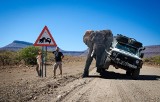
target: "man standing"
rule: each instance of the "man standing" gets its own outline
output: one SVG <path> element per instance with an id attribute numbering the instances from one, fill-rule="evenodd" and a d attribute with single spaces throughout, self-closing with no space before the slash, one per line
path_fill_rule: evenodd
<path id="1" fill-rule="evenodd" d="M 63 53 L 59 51 L 59 47 L 56 47 L 56 51 L 53 51 L 54 56 L 55 54 L 55 59 L 54 70 L 53 68 L 54 72 L 54 78 L 56 78 L 56 70 L 58 66 L 60 70 L 60 74 L 62 78 L 62 60 L 64 57 Z"/>

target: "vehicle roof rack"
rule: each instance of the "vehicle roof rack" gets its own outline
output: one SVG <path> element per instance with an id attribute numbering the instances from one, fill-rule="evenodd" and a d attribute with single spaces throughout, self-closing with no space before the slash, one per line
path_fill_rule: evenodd
<path id="1" fill-rule="evenodd" d="M 142 43 L 140 42 L 139 42 L 133 38 L 130 38 L 125 36 L 121 34 L 117 34 L 116 39 L 118 42 L 124 43 L 130 45 L 134 47 L 139 48 L 143 47 Z"/>

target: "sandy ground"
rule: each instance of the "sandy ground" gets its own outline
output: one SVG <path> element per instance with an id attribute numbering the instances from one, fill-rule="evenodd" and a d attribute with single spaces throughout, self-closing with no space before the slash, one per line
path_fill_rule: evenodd
<path id="1" fill-rule="evenodd" d="M 105 76 L 101 77 L 97 72 L 96 74 L 95 62 L 91 65 L 90 76 L 82 79 L 81 77 L 85 63 L 85 58 L 81 58 L 75 57 L 77 58 L 69 58 L 64 61 L 63 66 L 63 76 L 62 78 L 58 75 L 56 79 L 53 78 L 53 66 L 48 64 L 47 69 L 47 77 L 40 78 L 36 74 L 35 67 L 17 67 L 1 69 L 0 72 L 0 102 L 27 102 L 25 101 L 34 102 L 160 102 L 160 68 L 156 67 L 148 66 L 143 66 L 140 76 L 138 80 L 134 80 L 130 77 L 125 75 L 125 71 L 120 69 L 116 69 L 111 66 Z M 59 70 L 57 68 L 57 74 L 59 74 Z"/>

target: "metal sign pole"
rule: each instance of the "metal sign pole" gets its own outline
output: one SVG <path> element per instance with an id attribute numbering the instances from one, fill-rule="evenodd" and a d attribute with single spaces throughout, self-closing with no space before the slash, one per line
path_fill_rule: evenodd
<path id="1" fill-rule="evenodd" d="M 46 51 L 45 62 L 45 78 L 46 76 L 46 67 L 47 55 L 47 45 L 46 47 Z"/>
<path id="2" fill-rule="evenodd" d="M 42 48 L 42 68 L 41 73 L 41 77 L 43 77 L 43 61 L 44 63 L 43 59 L 44 55 L 43 57 L 43 45 Z"/>

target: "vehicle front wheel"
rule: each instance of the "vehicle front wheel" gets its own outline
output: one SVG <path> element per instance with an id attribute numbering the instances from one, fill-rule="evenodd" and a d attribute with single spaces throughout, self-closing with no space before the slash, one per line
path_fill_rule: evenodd
<path id="1" fill-rule="evenodd" d="M 138 79 L 138 77 L 140 73 L 140 69 L 135 69 L 132 73 L 132 78 L 134 79 Z"/>
<path id="2" fill-rule="evenodd" d="M 132 72 L 127 70 L 126 73 L 127 76 L 131 76 Z"/>

